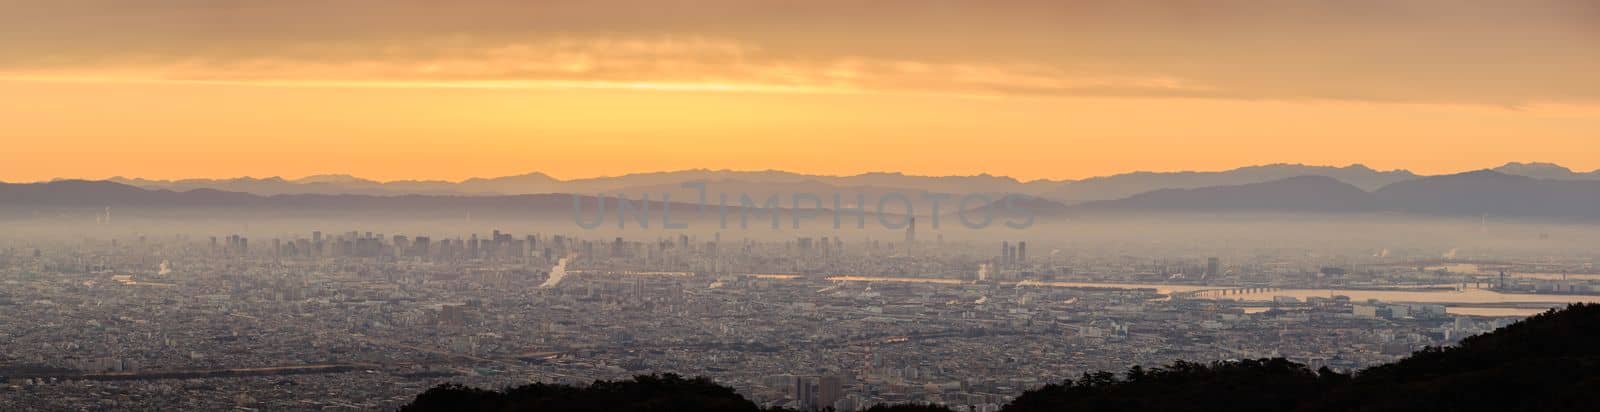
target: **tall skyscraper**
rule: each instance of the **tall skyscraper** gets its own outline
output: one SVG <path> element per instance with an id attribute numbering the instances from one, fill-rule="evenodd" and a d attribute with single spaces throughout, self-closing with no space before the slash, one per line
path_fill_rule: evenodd
<path id="1" fill-rule="evenodd" d="M 817 408 L 827 408 L 833 406 L 843 396 L 842 389 L 842 378 L 837 375 L 824 375 L 819 378 L 817 399 L 818 397 Z"/>
<path id="2" fill-rule="evenodd" d="M 913 245 L 916 239 L 915 232 L 916 226 L 916 222 L 915 217 L 908 217 L 908 222 L 906 231 L 905 236 L 905 242 L 908 249 Z"/>
<path id="3" fill-rule="evenodd" d="M 795 399 L 799 402 L 801 410 L 816 410 L 821 408 L 818 402 L 818 388 L 817 382 L 805 377 L 799 377 L 796 382 L 795 391 Z"/>

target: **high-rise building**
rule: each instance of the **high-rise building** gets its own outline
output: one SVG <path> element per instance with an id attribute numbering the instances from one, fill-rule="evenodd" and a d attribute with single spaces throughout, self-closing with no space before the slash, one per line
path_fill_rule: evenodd
<path id="1" fill-rule="evenodd" d="M 819 378 L 817 399 L 818 397 L 818 408 L 827 408 L 833 406 L 843 396 L 842 391 L 842 378 L 837 375 L 824 375 Z"/>
<path id="2" fill-rule="evenodd" d="M 817 382 L 809 378 L 800 378 L 796 382 L 794 398 L 800 403 L 800 410 L 807 411 L 820 409 L 818 403 Z"/>
<path id="3" fill-rule="evenodd" d="M 1216 257 L 1211 257 L 1207 259 L 1206 273 L 1204 273 L 1208 276 L 1216 276 L 1220 275 L 1220 260 Z"/>
<path id="4" fill-rule="evenodd" d="M 908 218 L 908 222 L 906 231 L 905 236 L 905 241 L 908 247 L 915 242 L 916 237 L 915 236 L 916 222 L 914 216 Z"/>
<path id="5" fill-rule="evenodd" d="M 425 258 L 430 256 L 431 240 L 429 236 L 417 236 L 412 243 L 412 252 L 413 256 L 421 257 Z"/>

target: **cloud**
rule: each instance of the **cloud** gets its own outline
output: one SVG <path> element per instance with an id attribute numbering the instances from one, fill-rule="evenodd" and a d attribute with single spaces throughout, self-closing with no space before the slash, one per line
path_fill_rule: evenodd
<path id="1" fill-rule="evenodd" d="M 445 3 L 419 0 L 224 2 L 87 0 L 16 5 L 0 16 L 0 77 L 63 80 L 226 82 L 272 85 L 419 87 L 571 87 L 834 93 L 925 93 L 989 96 L 1100 96 L 1451 103 L 1508 106 L 1539 104 L 1592 104 L 1600 98 L 1600 13 L 1600 4 L 1584 0 L 1411 0 L 1356 2 L 1313 0 L 1196 2 L 1173 0 L 1095 1 L 833 1 L 789 2 L 641 0 L 540 1 L 472 0 Z"/>
<path id="2" fill-rule="evenodd" d="M 103 57 L 89 64 L 31 69 L 0 70 L 0 78 L 45 81 L 170 82 L 249 84 L 272 86 L 467 88 L 580 88 L 685 91 L 816 93 L 915 93 L 987 96 L 1018 94 L 1043 95 L 1108 94 L 1169 94 L 1206 93 L 1207 89 L 1173 77 L 1072 73 L 1052 66 L 1030 63 L 962 62 L 954 63 L 857 57 L 817 58 L 787 58 L 763 53 L 763 48 L 730 40 L 693 37 L 627 38 L 564 38 L 545 41 L 485 45 L 468 38 L 455 38 L 406 44 L 360 47 L 337 45 L 305 47 L 270 56 L 241 56 L 219 57 L 147 54 Z"/>

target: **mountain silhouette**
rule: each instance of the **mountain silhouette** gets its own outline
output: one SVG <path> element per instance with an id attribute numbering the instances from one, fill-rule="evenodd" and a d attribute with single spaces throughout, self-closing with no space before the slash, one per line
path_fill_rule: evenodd
<path id="1" fill-rule="evenodd" d="M 1511 175 L 1525 176 L 1539 179 L 1556 180 L 1600 180 L 1600 170 L 1584 173 L 1576 172 L 1568 168 L 1552 163 L 1542 163 L 1538 162 L 1528 163 L 1511 162 L 1493 169 L 1494 171 Z"/>
<path id="2" fill-rule="evenodd" d="M 1153 213 L 1389 213 L 1426 216 L 1457 216 L 1573 220 L 1600 220 L 1600 181 L 1540 179 L 1485 170 L 1450 175 L 1422 177 L 1390 184 L 1370 192 L 1330 176 L 1306 175 L 1255 183 L 1182 189 L 1159 189 L 1123 198 L 1070 205 L 1044 197 L 1022 196 L 1012 205 L 1042 217 Z M 497 214 L 526 213 L 569 216 L 574 210 L 572 194 L 554 193 L 523 195 L 424 195 L 284 194 L 268 196 L 208 189 L 180 190 L 148 190 L 114 182 L 66 180 L 42 183 L 0 184 L 0 207 L 16 206 L 64 208 L 138 207 L 147 208 L 229 208 L 238 213 L 255 212 L 289 213 L 308 212 L 323 214 L 338 212 L 404 214 L 474 213 Z M 896 188 L 879 186 L 838 187 L 826 182 L 799 180 L 785 185 L 766 185 L 751 181 L 724 181 L 736 192 L 726 199 L 731 208 L 737 208 L 741 194 L 749 195 L 758 208 L 777 195 L 779 209 L 794 207 L 793 192 L 817 194 L 823 210 L 833 208 L 833 195 L 838 193 L 845 204 L 852 204 L 858 193 L 866 196 L 869 206 Z M 636 192 L 621 191 L 635 201 L 650 193 L 650 207 L 658 211 L 664 203 L 661 194 L 670 192 L 675 211 L 696 208 L 700 199 L 695 191 L 664 184 Z M 921 215 L 931 210 L 920 197 L 923 192 L 903 193 L 916 204 Z M 954 213 L 958 195 L 946 199 L 941 213 Z M 592 205 L 598 192 L 578 192 L 580 201 Z M 714 205 L 719 201 L 716 188 L 708 188 L 707 201 Z M 806 200 L 800 208 L 814 208 L 818 203 Z M 972 207 L 1000 207 L 993 204 Z"/>
<path id="3" fill-rule="evenodd" d="M 1222 211 L 1317 212 L 1351 213 L 1374 211 L 1378 206 L 1373 195 L 1354 186 L 1327 176 L 1298 176 L 1268 182 L 1189 189 L 1162 189 L 1112 201 L 1089 202 L 1073 209 L 1084 211 L 1112 211 L 1127 212 L 1150 211 L 1214 212 Z"/>
<path id="4" fill-rule="evenodd" d="M 297 194 L 426 195 L 483 196 L 560 193 L 596 194 L 601 193 L 655 194 L 672 190 L 674 198 L 683 198 L 683 183 L 706 182 L 709 190 L 763 196 L 770 193 L 834 193 L 865 187 L 877 192 L 896 191 L 915 197 L 921 193 L 967 194 L 974 193 L 1029 195 L 1068 205 L 1120 199 L 1164 189 L 1189 189 L 1262 183 L 1302 176 L 1326 176 L 1370 192 L 1392 184 L 1426 177 L 1404 170 L 1380 171 L 1358 164 L 1341 167 L 1288 164 L 1270 164 L 1210 172 L 1136 172 L 1074 180 L 1045 180 L 1023 181 L 1011 177 L 983 174 L 967 176 L 920 176 L 889 172 L 874 172 L 843 176 L 816 175 L 775 170 L 749 171 L 694 169 L 563 180 L 536 172 L 512 176 L 467 179 L 461 181 L 427 180 L 403 180 L 383 182 L 340 174 L 318 175 L 295 179 L 276 177 L 256 178 L 155 180 L 115 177 L 107 180 L 143 188 L 182 191 L 205 189 L 267 195 Z M 1581 173 L 1551 163 L 1508 163 L 1492 170 L 1505 174 L 1549 180 L 1600 180 L 1600 171 Z"/>
<path id="5" fill-rule="evenodd" d="M 1092 202 L 1064 209 L 1062 213 L 1076 215 L 1086 214 L 1160 212 L 1238 213 L 1247 212 L 1324 213 L 1399 213 L 1430 216 L 1491 216 L 1499 218 L 1600 219 L 1600 181 L 1547 180 L 1484 170 L 1451 175 L 1423 177 L 1391 184 L 1369 193 L 1332 178 L 1319 176 L 1302 176 L 1261 183 L 1188 189 L 1164 189 L 1116 200 Z"/>
<path id="6" fill-rule="evenodd" d="M 481 195 L 623 192 L 634 193 L 666 187 L 678 187 L 685 182 L 712 182 L 733 181 L 766 186 L 772 191 L 799 192 L 806 185 L 823 185 L 836 188 L 871 187 L 910 193 L 1012 193 L 1032 195 L 1070 204 L 1089 201 L 1118 199 L 1154 190 L 1174 188 L 1192 188 L 1257 183 L 1304 175 L 1329 176 L 1370 191 L 1389 183 L 1418 177 L 1406 170 L 1377 171 L 1362 165 L 1339 167 L 1273 164 L 1213 172 L 1136 172 L 1077 180 L 1047 180 L 1023 181 L 1010 177 L 985 174 L 966 176 L 920 176 L 894 172 L 873 172 L 842 176 L 815 175 L 774 170 L 748 171 L 694 169 L 563 180 L 537 172 L 513 176 L 469 179 L 458 182 L 435 180 L 382 182 L 345 175 L 319 175 L 296 179 L 276 177 L 258 178 L 157 180 L 114 178 L 108 180 L 145 188 L 175 190 L 211 189 L 267 195 L 286 194 L 349 194 L 394 195 L 406 194 Z"/>
<path id="7" fill-rule="evenodd" d="M 1393 184 L 1380 189 L 1374 193 L 1380 203 L 1388 210 L 1417 213 L 1457 215 L 1485 215 L 1497 217 L 1548 217 L 1593 219 L 1600 218 L 1600 181 L 1544 180 L 1487 170 L 1452 175 L 1431 177 Z"/>
<path id="8" fill-rule="evenodd" d="M 1370 191 L 1392 183 L 1413 179 L 1420 177 L 1406 170 L 1378 171 L 1359 164 L 1343 167 L 1315 166 L 1291 164 L 1274 164 L 1246 167 L 1217 172 L 1138 172 L 1099 177 L 1064 183 L 1058 188 L 1041 196 L 1069 204 L 1118 199 L 1163 189 L 1188 189 L 1223 186 L 1234 186 L 1268 182 L 1302 176 L 1318 176 L 1329 177 L 1362 189 Z"/>

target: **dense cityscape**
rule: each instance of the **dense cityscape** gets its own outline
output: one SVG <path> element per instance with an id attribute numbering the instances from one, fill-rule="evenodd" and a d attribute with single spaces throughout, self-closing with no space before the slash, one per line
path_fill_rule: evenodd
<path id="1" fill-rule="evenodd" d="M 1600 276 L 1589 257 L 1399 253 L 1336 255 L 1292 248 L 1254 249 L 1249 254 L 1144 256 L 1081 250 L 1024 239 L 990 242 L 919 239 L 914 225 L 899 239 L 800 237 L 780 241 L 680 234 L 601 238 L 558 234 L 487 233 L 394 235 L 363 231 L 310 231 L 264 239 L 235 235 L 10 240 L 0 248 L 0 304 L 14 321 L 0 323 L 5 349 L 0 355 L 0 399 L 20 409 L 383 410 L 399 407 L 427 388 L 446 381 L 491 388 L 538 382 L 577 384 L 658 372 L 709 377 L 763 406 L 848 411 L 879 404 L 934 403 L 992 412 L 1026 390 L 1088 372 L 1173 361 L 1283 357 L 1317 368 L 1351 371 L 1396 359 L 1429 345 L 1446 345 L 1554 306 L 1600 298 Z"/>
<path id="2" fill-rule="evenodd" d="M 377 1 L 18 0 L 0 3 L 0 411 L 765 412 L 1147 412 L 1600 411 L 1600 0 L 1120 1 L 385 0 Z"/>

